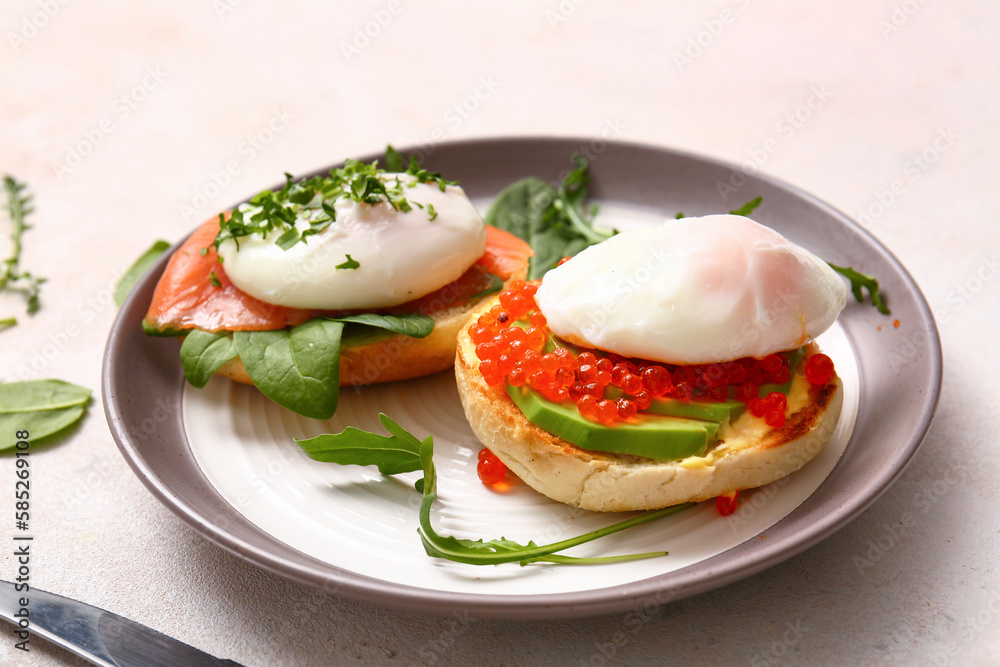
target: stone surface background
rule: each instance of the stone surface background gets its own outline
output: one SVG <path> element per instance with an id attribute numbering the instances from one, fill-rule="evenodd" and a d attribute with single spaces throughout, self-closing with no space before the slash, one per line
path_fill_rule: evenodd
<path id="1" fill-rule="evenodd" d="M 1000 429 L 997 334 L 1000 185 L 998 99 L 1000 7 L 984 0 L 803 3 L 791 0 L 684 2 L 558 0 L 493 4 L 391 0 L 355 2 L 220 0 L 150 3 L 11 0 L 0 11 L 0 169 L 31 184 L 37 208 L 22 265 L 47 277 L 41 312 L 0 335 L 0 379 L 13 380 L 34 359 L 40 376 L 63 378 L 99 390 L 102 351 L 115 311 L 109 296 L 120 272 L 156 238 L 179 239 L 205 216 L 276 181 L 282 171 L 303 172 L 381 147 L 469 137 L 531 135 L 590 136 L 612 131 L 625 140 L 679 148 L 737 162 L 790 181 L 859 219 L 910 269 L 937 315 L 945 356 L 944 390 L 936 419 L 919 454 L 896 484 L 859 519 L 817 546 L 763 573 L 713 592 L 647 611 L 563 622 L 492 622 L 410 615 L 339 600 L 266 574 L 204 541 L 150 496 L 116 450 L 98 401 L 72 437 L 34 459 L 35 584 L 121 613 L 211 652 L 250 665 L 395 664 L 995 664 L 1000 662 L 1000 603 L 997 434 Z M 76 659 L 37 640 L 27 656 L 13 650 L 13 635 L 3 632 L 0 664 L 79 664 Z M 0 490 L 0 525 L 7 535 L 13 495 Z M 0 295 L 0 313 L 20 313 L 21 300 Z M 0 489 L 13 477 L 12 461 L 0 458 Z M 885 546 L 869 567 L 857 562 L 878 542 Z M 15 564 L 4 546 L 0 573 L 9 579 Z"/>

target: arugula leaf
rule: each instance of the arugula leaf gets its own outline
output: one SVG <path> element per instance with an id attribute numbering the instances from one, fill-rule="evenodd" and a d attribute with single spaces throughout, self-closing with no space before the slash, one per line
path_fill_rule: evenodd
<path id="1" fill-rule="evenodd" d="M 232 334 L 236 349 L 253 384 L 271 400 L 306 417 L 328 420 L 335 413 L 339 397 L 339 360 L 340 342 L 344 323 L 320 318 L 315 318 L 293 328 L 274 331 L 237 331 Z"/>
<path id="2" fill-rule="evenodd" d="M 730 215 L 737 215 L 747 217 L 762 203 L 762 197 L 760 196 L 748 202 L 741 207 L 730 211 Z"/>
<path id="3" fill-rule="evenodd" d="M 878 281 L 872 276 L 861 273 L 850 267 L 843 267 L 827 262 L 830 267 L 850 280 L 852 292 L 855 298 L 859 303 L 863 303 L 863 289 L 868 291 L 872 305 L 876 307 L 880 313 L 887 315 L 891 312 L 881 297 L 879 285 Z"/>
<path id="4" fill-rule="evenodd" d="M 40 307 L 40 286 L 47 280 L 36 276 L 28 272 L 21 271 L 19 266 L 22 249 L 22 238 L 24 231 L 30 228 L 25 222 L 26 216 L 33 211 L 30 194 L 23 194 L 27 186 L 8 175 L 4 179 L 4 187 L 7 197 L 7 208 L 12 224 L 10 236 L 11 242 L 11 256 L 0 263 L 0 292 L 11 284 L 24 292 L 27 300 L 27 312 L 33 315 Z M 16 318 L 5 319 L 5 328 L 16 325 Z"/>
<path id="5" fill-rule="evenodd" d="M 536 253 L 529 261 L 528 279 L 539 278 L 556 265 L 563 257 L 572 256 L 589 246 L 609 238 L 616 232 L 594 229 L 593 224 L 596 208 L 585 209 L 583 203 L 586 198 L 589 179 L 586 160 L 574 154 L 575 167 L 557 189 L 540 179 L 531 177 L 520 180 L 501 190 L 485 216 L 486 223 L 512 233 L 528 243 Z"/>
<path id="6" fill-rule="evenodd" d="M 237 350 L 231 333 L 225 332 L 212 333 L 199 330 L 192 330 L 183 341 L 180 352 L 181 361 L 185 376 L 192 385 L 198 388 L 203 388 L 211 377 L 224 363 L 237 356 Z"/>
<path id="7" fill-rule="evenodd" d="M 342 263 L 335 266 L 335 269 L 340 270 L 356 270 L 361 266 L 359 262 L 355 260 L 348 254 L 346 254 L 346 261 Z"/>
<path id="8" fill-rule="evenodd" d="M 433 331 L 434 319 L 429 316 L 416 313 L 401 315 L 385 315 L 374 313 L 366 313 L 335 318 L 330 318 L 332 321 L 361 324 L 382 329 L 415 338 L 425 338 Z"/>
<path id="9" fill-rule="evenodd" d="M 86 411 L 91 395 L 91 390 L 58 379 L 0 383 L 0 452 L 16 446 L 16 431 L 28 430 L 32 439 L 37 440 L 61 431 L 78 421 Z"/>
<path id="10" fill-rule="evenodd" d="M 379 419 L 382 424 L 392 435 L 386 436 L 375 434 L 352 427 L 348 427 L 340 434 L 324 434 L 311 439 L 295 440 L 311 459 L 319 461 L 336 463 L 344 465 L 376 465 L 381 474 L 390 475 L 409 472 L 421 469 L 420 442 L 384 414 L 380 414 Z"/>
<path id="11" fill-rule="evenodd" d="M 376 465 L 383 474 L 395 474 L 423 469 L 424 477 L 415 484 L 423 495 L 420 508 L 418 533 L 428 556 L 475 565 L 493 565 L 518 561 L 522 566 L 536 562 L 548 562 L 564 564 L 596 564 L 632 560 L 667 555 L 665 551 L 607 557 L 583 558 L 555 555 L 561 551 L 679 511 L 695 504 L 689 503 L 644 513 L 607 527 L 549 545 L 539 546 L 532 541 L 525 545 L 504 538 L 475 541 L 440 535 L 434 530 L 431 520 L 431 510 L 436 498 L 436 471 L 433 461 L 433 436 L 427 436 L 422 442 L 381 412 L 378 420 L 393 435 L 386 437 L 349 427 L 339 434 L 322 435 L 308 440 L 296 440 L 308 456 L 316 460 L 347 465 Z"/>
<path id="12" fill-rule="evenodd" d="M 121 306 L 142 275 L 160 258 L 165 251 L 169 249 L 171 244 L 164 240 L 157 240 L 128 268 L 119 281 L 114 292 L 114 300 L 117 307 Z"/>

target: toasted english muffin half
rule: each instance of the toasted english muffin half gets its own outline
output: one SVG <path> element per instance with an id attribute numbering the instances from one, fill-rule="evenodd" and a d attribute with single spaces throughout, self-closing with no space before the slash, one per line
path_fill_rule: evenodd
<path id="1" fill-rule="evenodd" d="M 340 386 L 361 385 L 406 380 L 443 371 L 451 367 L 455 360 L 457 335 L 467 322 L 470 314 L 483 300 L 478 300 L 429 314 L 434 320 L 434 330 L 425 338 L 416 338 L 399 334 L 376 332 L 367 338 L 356 342 L 349 339 L 343 341 L 340 354 Z M 235 381 L 253 385 L 240 358 L 235 357 L 221 366 L 215 373 Z M 525 264 L 504 282 L 503 290 L 514 280 L 523 280 L 527 272 L 527 258 Z"/>
<path id="2" fill-rule="evenodd" d="M 844 392 L 836 375 L 824 386 L 812 386 L 801 373 L 794 373 L 788 401 L 791 411 L 782 427 L 775 429 L 746 411 L 736 421 L 720 430 L 720 439 L 702 456 L 671 461 L 585 450 L 563 440 L 529 422 L 501 386 L 490 387 L 478 371 L 479 360 L 465 326 L 459 331 L 455 367 L 458 389 L 466 416 L 476 436 L 516 475 L 535 490 L 557 501 L 592 511 L 628 511 L 656 509 L 687 502 L 699 502 L 732 492 L 761 486 L 791 474 L 813 459 L 831 439 L 840 415 Z M 473 317 L 493 306 L 493 299 L 473 313 Z"/>

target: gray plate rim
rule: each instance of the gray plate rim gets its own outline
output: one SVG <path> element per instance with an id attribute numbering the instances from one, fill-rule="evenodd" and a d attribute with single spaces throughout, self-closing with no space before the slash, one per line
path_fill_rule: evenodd
<path id="1" fill-rule="evenodd" d="M 660 211 L 667 217 L 682 209 L 688 216 L 723 212 L 761 194 L 765 203 L 753 216 L 834 263 L 852 265 L 878 277 L 894 312 L 888 319 L 866 304 L 849 303 L 840 320 L 856 353 L 861 378 L 861 401 L 855 429 L 839 464 L 810 498 L 767 531 L 767 540 L 750 540 L 714 557 L 678 571 L 628 584 L 573 593 L 512 596 L 460 594 L 399 585 L 334 567 L 291 548 L 251 524 L 221 497 L 197 466 L 187 443 L 180 406 L 183 383 L 175 340 L 145 336 L 139 325 L 169 252 L 144 275 L 121 308 L 109 334 L 103 361 L 102 396 L 110 431 L 127 463 L 152 494 L 200 535 L 238 557 L 282 577 L 349 599 L 407 612 L 503 619 L 555 619 L 609 614 L 677 600 L 727 585 L 773 566 L 818 543 L 861 514 L 898 478 L 916 453 L 931 424 L 941 388 L 942 359 L 939 335 L 930 309 L 916 282 L 894 255 L 861 226 L 833 207 L 788 183 L 721 160 L 656 146 L 573 137 L 511 137 L 466 140 L 410 147 L 399 152 L 422 156 L 424 167 L 460 181 L 472 198 L 488 197 L 517 178 L 533 175 L 555 182 L 572 166 L 570 155 L 578 151 L 591 158 L 592 195 L 595 199 Z M 736 187 L 737 197 L 724 202 L 722 183 Z"/>

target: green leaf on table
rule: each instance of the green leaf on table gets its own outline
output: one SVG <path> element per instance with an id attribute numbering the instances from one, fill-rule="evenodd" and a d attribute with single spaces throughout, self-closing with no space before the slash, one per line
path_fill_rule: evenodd
<path id="1" fill-rule="evenodd" d="M 219 332 L 213 333 L 197 330 L 192 330 L 185 339 L 181 347 L 180 356 L 185 376 L 192 385 L 199 388 L 204 388 L 211 376 L 224 364 L 238 355 L 231 332 Z"/>
<path id="2" fill-rule="evenodd" d="M 115 306 L 121 307 L 128 295 L 142 276 L 170 247 L 170 243 L 163 240 L 158 240 L 141 255 L 126 271 L 117 284 L 114 294 Z"/>
<path id="3" fill-rule="evenodd" d="M 91 390 L 59 380 L 35 380 L 0 384 L 0 452 L 16 445 L 18 431 L 28 431 L 32 440 L 37 440 L 61 431 L 78 421 L 84 414 L 91 397 Z"/>
<path id="4" fill-rule="evenodd" d="M 339 396 L 339 352 L 344 323 L 315 317 L 293 328 L 274 331 L 236 331 L 233 335 L 237 351 L 251 380 L 257 388 L 271 400 L 304 416 L 319 419 L 328 419 L 336 412 Z"/>

